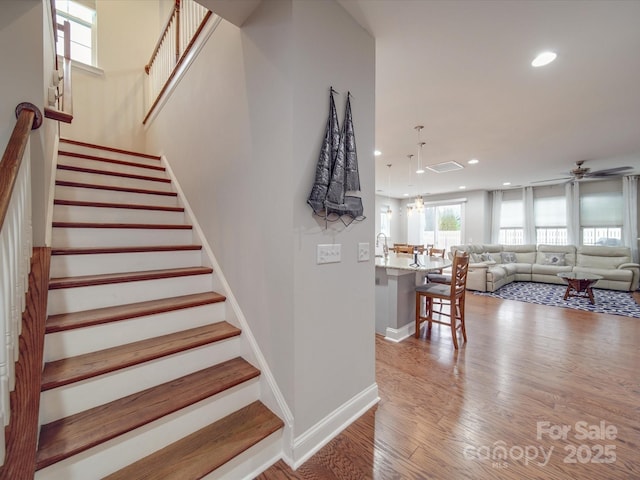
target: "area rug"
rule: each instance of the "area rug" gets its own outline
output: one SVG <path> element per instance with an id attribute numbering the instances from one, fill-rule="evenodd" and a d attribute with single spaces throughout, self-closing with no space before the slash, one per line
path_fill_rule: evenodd
<path id="1" fill-rule="evenodd" d="M 563 298 L 566 286 L 533 282 L 514 282 L 503 286 L 494 292 L 481 292 L 473 291 L 474 294 L 538 304 L 570 308 L 578 310 L 640 318 L 640 307 L 629 292 L 600 289 L 593 289 L 596 304 L 592 305 L 587 298 L 571 297 L 565 301 Z"/>

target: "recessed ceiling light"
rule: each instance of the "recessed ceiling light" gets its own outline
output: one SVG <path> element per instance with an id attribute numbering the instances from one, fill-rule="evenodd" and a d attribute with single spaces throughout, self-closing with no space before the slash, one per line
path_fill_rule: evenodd
<path id="1" fill-rule="evenodd" d="M 469 164 L 475 164 L 479 163 L 479 160 L 474 158 L 474 159 L 469 160 L 468 163 Z"/>
<path id="2" fill-rule="evenodd" d="M 416 173 L 418 174 L 422 174 L 426 171 L 424 169 L 420 168 L 417 171 L 416 169 Z"/>
<path id="3" fill-rule="evenodd" d="M 381 151 L 377 150 L 375 150 L 374 153 L 375 156 L 379 156 L 383 153 Z"/>
<path id="4" fill-rule="evenodd" d="M 531 63 L 532 67 L 537 67 L 544 66 L 552 62 L 556 59 L 557 55 L 555 52 L 546 51 L 537 55 L 535 59 Z"/>
<path id="5" fill-rule="evenodd" d="M 459 186 L 459 189 L 466 189 L 466 186 Z"/>
<path id="6" fill-rule="evenodd" d="M 505 182 L 501 185 L 506 186 L 512 185 L 511 184 L 511 182 Z"/>
<path id="7" fill-rule="evenodd" d="M 410 195 L 408 193 L 404 193 L 403 195 L 404 197 L 408 197 Z"/>

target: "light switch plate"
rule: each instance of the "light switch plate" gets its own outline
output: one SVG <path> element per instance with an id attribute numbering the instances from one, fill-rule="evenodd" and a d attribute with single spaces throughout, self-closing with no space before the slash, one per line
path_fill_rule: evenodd
<path id="1" fill-rule="evenodd" d="M 370 245 L 368 242 L 358 243 L 358 262 L 362 262 L 369 261 L 370 257 Z"/>
<path id="2" fill-rule="evenodd" d="M 338 263 L 341 261 L 341 244 L 318 244 L 317 247 L 317 264 Z"/>

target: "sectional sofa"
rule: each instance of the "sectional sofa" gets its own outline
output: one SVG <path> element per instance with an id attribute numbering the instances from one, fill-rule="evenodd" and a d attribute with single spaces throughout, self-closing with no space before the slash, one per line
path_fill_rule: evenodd
<path id="1" fill-rule="evenodd" d="M 627 291 L 637 291 L 640 277 L 640 265 L 632 262 L 631 249 L 624 247 L 557 245 L 516 245 L 473 244 L 450 246 L 450 256 L 457 250 L 467 251 L 470 255 L 469 273 L 467 279 L 467 288 L 471 290 L 486 291 L 494 291 L 506 284 L 516 281 L 528 281 L 561 284 L 565 284 L 564 280 L 556 275 L 560 272 L 590 272 L 604 277 L 593 286 L 598 288 Z"/>

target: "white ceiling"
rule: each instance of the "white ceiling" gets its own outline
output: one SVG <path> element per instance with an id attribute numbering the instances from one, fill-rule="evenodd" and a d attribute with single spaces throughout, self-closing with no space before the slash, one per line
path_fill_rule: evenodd
<path id="1" fill-rule="evenodd" d="M 640 1 L 474 0 L 337 0 L 376 40 L 376 148 L 384 153 L 376 158 L 376 193 L 401 198 L 406 194 L 434 194 L 455 191 L 463 184 L 467 190 L 512 188 L 543 180 L 561 178 L 581 160 L 593 170 L 630 165 L 640 174 Z M 453 160 L 465 166 L 463 170 L 439 174 L 428 171 L 422 175 L 415 174 L 418 153 L 416 125 L 423 125 L 423 166 Z M 557 60 L 546 67 L 534 68 L 529 65 L 534 56 L 545 49 L 557 52 Z M 413 169 L 409 165 L 408 154 L 415 154 Z M 357 139 L 357 106 L 353 104 Z M 470 158 L 480 159 L 476 166 L 467 163 Z M 512 187 L 502 187 L 503 182 L 512 182 Z"/>

